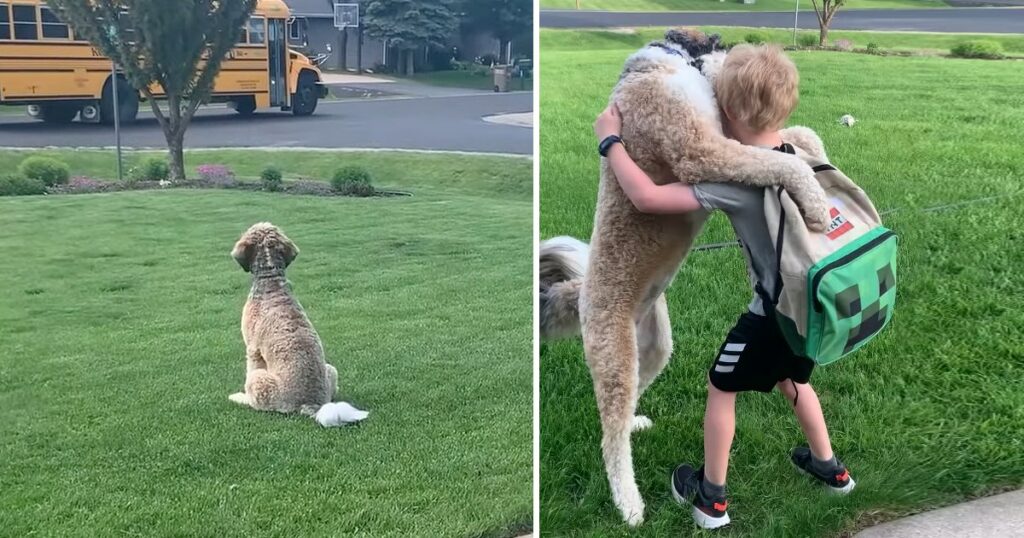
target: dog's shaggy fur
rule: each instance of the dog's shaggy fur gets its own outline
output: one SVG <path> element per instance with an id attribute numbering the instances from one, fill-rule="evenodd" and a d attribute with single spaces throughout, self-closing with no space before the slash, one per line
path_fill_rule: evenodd
<path id="1" fill-rule="evenodd" d="M 243 392 L 232 394 L 229 400 L 259 410 L 286 413 L 299 413 L 313 417 L 321 425 L 327 427 L 360 421 L 369 414 L 343 402 L 330 403 L 337 389 L 337 370 L 325 361 L 320 339 L 301 306 L 292 295 L 285 278 L 285 270 L 298 255 L 298 248 L 276 227 L 269 223 L 257 223 L 245 232 L 235 245 L 231 254 L 244 270 L 253 274 L 252 287 L 242 313 L 242 334 L 246 349 L 247 373 Z"/>
<path id="2" fill-rule="evenodd" d="M 680 215 L 647 215 L 638 212 L 620 187 L 608 162 L 603 161 L 594 229 L 590 246 L 565 236 L 543 242 L 541 248 L 541 329 L 543 339 L 577 334 L 581 325 L 586 358 L 591 373 L 603 429 L 602 451 L 613 499 L 628 524 L 637 525 L 643 521 L 644 503 L 635 482 L 629 433 L 652 425 L 646 417 L 634 416 L 638 399 L 665 366 L 673 349 L 665 293 L 706 220 L 704 211 Z M 631 157 L 658 185 L 678 180 L 690 184 L 707 181 L 732 181 L 758 186 L 783 185 L 801 208 L 809 228 L 823 231 L 828 221 L 825 195 L 809 166 L 798 157 L 742 144 L 724 137 L 711 81 L 724 61 L 725 52 L 716 51 L 718 38 L 693 31 L 669 30 L 665 41 L 653 43 L 630 56 L 612 96 L 623 116 L 622 138 Z M 807 128 L 784 130 L 783 139 L 804 150 L 822 147 L 819 139 Z"/>

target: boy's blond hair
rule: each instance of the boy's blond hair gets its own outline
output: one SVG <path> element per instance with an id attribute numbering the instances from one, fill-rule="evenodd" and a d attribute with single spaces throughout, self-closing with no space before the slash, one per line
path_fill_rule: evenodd
<path id="1" fill-rule="evenodd" d="M 781 129 L 797 105 L 799 98 L 799 74 L 794 64 L 784 53 L 780 47 L 772 45 L 753 45 L 741 44 L 731 49 L 715 81 L 715 89 L 717 100 L 730 118 L 756 132 Z"/>

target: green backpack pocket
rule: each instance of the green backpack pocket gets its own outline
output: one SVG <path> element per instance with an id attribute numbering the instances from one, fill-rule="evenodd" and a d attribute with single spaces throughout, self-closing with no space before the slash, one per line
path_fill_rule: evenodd
<path id="1" fill-rule="evenodd" d="M 891 319 L 896 297 L 896 263 L 898 239 L 894 232 L 880 226 L 870 231 L 815 264 L 808 272 L 808 320 L 804 354 L 822 365 L 833 362 L 859 349 L 881 331 Z"/>

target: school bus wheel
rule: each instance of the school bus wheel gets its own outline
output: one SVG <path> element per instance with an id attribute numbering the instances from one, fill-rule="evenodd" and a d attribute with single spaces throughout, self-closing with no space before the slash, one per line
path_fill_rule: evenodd
<path id="1" fill-rule="evenodd" d="M 117 85 L 119 106 L 118 111 L 118 120 L 124 124 L 135 122 L 139 109 L 139 99 L 138 92 L 127 83 L 124 79 L 118 78 Z M 111 79 L 108 79 L 104 87 L 100 103 L 100 122 L 111 125 L 114 121 L 114 114 L 113 89 Z"/>
<path id="2" fill-rule="evenodd" d="M 39 111 L 38 118 L 44 122 L 49 123 L 55 123 L 62 124 L 69 123 L 74 120 L 78 113 L 78 107 L 72 104 L 64 103 L 51 103 L 39 105 Z"/>
<path id="3" fill-rule="evenodd" d="M 292 111 L 295 116 L 308 116 L 313 114 L 317 107 L 319 97 L 316 82 L 316 76 L 309 72 L 303 72 L 300 75 L 295 94 L 292 97 Z"/>
<path id="4" fill-rule="evenodd" d="M 241 96 L 230 101 L 229 106 L 235 110 L 240 116 L 249 116 L 253 114 L 257 108 L 255 98 L 254 96 Z"/>

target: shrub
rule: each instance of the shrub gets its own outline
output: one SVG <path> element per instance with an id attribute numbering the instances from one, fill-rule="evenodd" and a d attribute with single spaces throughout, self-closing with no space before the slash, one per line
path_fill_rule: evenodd
<path id="1" fill-rule="evenodd" d="M 235 175 L 227 166 L 212 164 L 205 164 L 197 167 L 197 171 L 200 177 L 201 183 L 205 186 L 223 188 L 228 188 L 233 187 L 236 183 Z"/>
<path id="2" fill-rule="evenodd" d="M 374 194 L 374 190 L 369 172 L 363 168 L 358 166 L 349 166 L 337 170 L 331 180 L 331 184 L 335 191 L 343 195 L 360 196 L 370 196 Z"/>
<path id="3" fill-rule="evenodd" d="M 836 41 L 832 44 L 836 50 L 843 51 L 849 51 L 853 50 L 854 45 L 852 41 L 845 39 L 841 39 Z"/>
<path id="4" fill-rule="evenodd" d="M 276 192 L 281 190 L 283 177 L 281 171 L 275 167 L 267 167 L 261 172 L 260 176 L 264 190 L 271 192 Z"/>
<path id="5" fill-rule="evenodd" d="M 744 35 L 744 41 L 747 43 L 757 45 L 763 44 L 769 42 L 769 38 L 765 34 L 758 32 L 752 32 Z"/>
<path id="6" fill-rule="evenodd" d="M 813 34 L 801 34 L 798 38 L 798 42 L 799 46 L 804 47 L 817 47 L 819 44 L 819 37 Z"/>
<path id="7" fill-rule="evenodd" d="M 44 186 L 52 186 L 64 184 L 68 182 L 70 174 L 69 167 L 64 163 L 55 159 L 43 157 L 29 157 L 20 164 L 18 171 L 21 176 L 27 179 L 40 181 Z"/>
<path id="8" fill-rule="evenodd" d="M 879 54 L 880 52 L 880 48 L 878 44 L 873 42 L 869 42 L 866 47 L 866 51 L 870 54 Z"/>
<path id="9" fill-rule="evenodd" d="M 951 50 L 951 55 L 955 57 L 964 58 L 997 59 L 1006 58 L 1002 46 L 999 42 L 984 40 L 975 40 L 961 43 L 955 46 Z"/>
<path id="10" fill-rule="evenodd" d="M 0 176 L 0 196 L 13 196 L 38 195 L 46 193 L 46 185 L 40 179 L 29 178 L 18 175 L 12 175 L 8 176 Z"/>
<path id="11" fill-rule="evenodd" d="M 169 167 L 165 159 L 157 157 L 149 157 L 137 166 L 132 168 L 129 172 L 130 179 L 134 181 L 166 181 L 169 175 Z"/>

